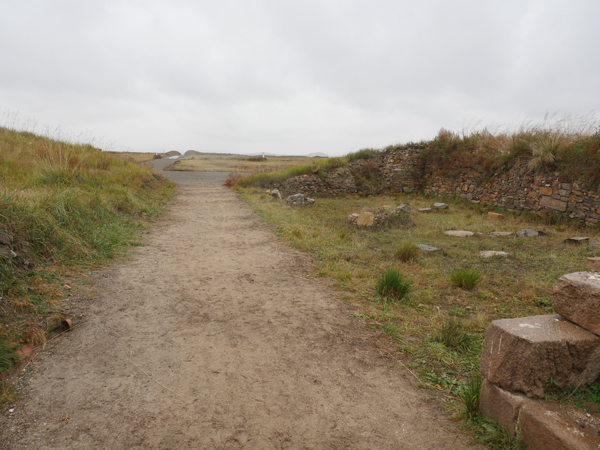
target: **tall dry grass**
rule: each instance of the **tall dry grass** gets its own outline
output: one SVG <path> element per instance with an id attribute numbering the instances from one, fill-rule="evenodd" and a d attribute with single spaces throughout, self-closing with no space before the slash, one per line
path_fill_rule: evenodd
<path id="1" fill-rule="evenodd" d="M 58 140 L 32 133 L 0 127 L 0 296 L 2 300 L 0 312 L 0 346 L 5 354 L 2 360 L 15 362 L 10 353 L 29 335 L 20 329 L 24 323 L 43 323 L 47 315 L 63 312 L 63 304 L 59 295 L 51 286 L 59 284 L 70 268 L 99 264 L 125 252 L 128 246 L 138 244 L 140 232 L 151 217 L 158 215 L 168 200 L 174 195 L 176 186 L 148 167 L 142 167 L 112 156 L 91 145 Z M 4 363 L 0 370 L 7 370 Z"/>

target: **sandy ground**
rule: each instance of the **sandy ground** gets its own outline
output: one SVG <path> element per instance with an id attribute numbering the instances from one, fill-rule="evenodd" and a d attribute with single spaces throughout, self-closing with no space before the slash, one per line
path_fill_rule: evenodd
<path id="1" fill-rule="evenodd" d="M 153 227 L 146 247 L 138 248 L 131 259 L 95 274 L 97 296 L 83 301 L 90 309 L 78 327 L 63 337 L 29 367 L 21 402 L 0 416 L 0 449 L 458 449 L 475 448 L 428 398 L 432 393 L 416 388 L 416 381 L 404 369 L 394 369 L 374 344 L 377 340 L 361 321 L 352 317 L 352 307 L 337 299 L 334 291 L 310 277 L 310 258 L 280 244 L 275 236 L 235 194 L 214 181 L 183 183 L 170 212 Z"/>

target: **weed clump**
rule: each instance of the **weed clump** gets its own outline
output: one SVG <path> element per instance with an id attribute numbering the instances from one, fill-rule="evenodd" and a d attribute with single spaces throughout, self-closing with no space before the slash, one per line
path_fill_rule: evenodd
<path id="1" fill-rule="evenodd" d="M 473 377 L 470 378 L 460 390 L 458 395 L 463 407 L 461 417 L 465 419 L 469 420 L 478 415 L 479 411 L 479 406 L 480 394 L 483 381 L 483 377 L 477 372 Z"/>
<path id="2" fill-rule="evenodd" d="M 416 261 L 418 257 L 419 253 L 419 249 L 417 245 L 413 243 L 405 243 L 398 248 L 395 253 L 396 258 L 403 262 L 407 262 Z"/>
<path id="3" fill-rule="evenodd" d="M 476 269 L 458 269 L 453 272 L 450 277 L 452 284 L 457 287 L 469 290 L 473 289 L 483 278 L 482 274 Z"/>
<path id="4" fill-rule="evenodd" d="M 380 296 L 398 301 L 406 297 L 412 290 L 411 282 L 407 279 L 395 269 L 390 269 L 379 277 L 376 283 L 376 291 Z"/>
<path id="5" fill-rule="evenodd" d="M 463 353 L 466 353 L 472 350 L 474 345 L 474 340 L 472 335 L 466 331 L 464 329 L 461 323 L 453 318 L 451 318 L 440 328 L 436 329 L 432 337 L 433 341 L 443 344 L 447 348 Z"/>

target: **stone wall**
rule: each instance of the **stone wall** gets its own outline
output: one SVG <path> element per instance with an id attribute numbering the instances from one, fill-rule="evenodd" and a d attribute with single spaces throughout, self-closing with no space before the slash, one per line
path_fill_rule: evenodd
<path id="1" fill-rule="evenodd" d="M 473 202 L 516 210 L 530 210 L 543 217 L 550 213 L 581 219 L 588 224 L 596 224 L 600 219 L 600 190 L 586 182 L 567 180 L 558 172 L 542 174 L 529 171 L 525 160 L 513 160 L 508 168 L 488 176 L 481 171 L 464 167 L 450 171 L 439 165 L 425 163 L 424 153 L 427 145 L 408 145 L 391 149 L 370 160 L 356 160 L 349 165 L 326 172 L 321 171 L 292 178 L 282 183 L 269 187 L 277 187 L 287 193 L 318 193 L 329 195 L 360 193 L 364 194 L 412 192 L 416 190 L 437 195 L 449 195 L 465 198 Z M 377 186 L 371 183 L 365 191 L 364 175 L 367 169 L 377 171 L 380 182 Z"/>

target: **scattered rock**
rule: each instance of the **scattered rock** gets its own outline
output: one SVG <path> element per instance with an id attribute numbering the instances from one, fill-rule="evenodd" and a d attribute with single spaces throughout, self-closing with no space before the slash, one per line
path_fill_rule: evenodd
<path id="1" fill-rule="evenodd" d="M 488 217 L 495 220 L 502 220 L 506 217 L 502 214 L 500 214 L 492 212 L 488 212 Z"/>
<path id="2" fill-rule="evenodd" d="M 600 272 L 600 257 L 587 257 L 585 266 L 587 270 L 594 272 Z"/>
<path id="3" fill-rule="evenodd" d="M 436 209 L 440 210 L 444 209 L 448 209 L 449 207 L 450 206 L 444 203 L 436 203 L 432 206 Z"/>
<path id="4" fill-rule="evenodd" d="M 371 212 L 363 212 L 358 216 L 357 221 L 357 225 L 360 226 L 365 227 L 369 227 L 373 226 L 374 220 L 374 214 Z"/>
<path id="5" fill-rule="evenodd" d="M 527 237 L 538 236 L 539 234 L 539 232 L 529 229 L 523 229 L 517 232 L 517 234 L 518 236 L 523 237 Z"/>
<path id="6" fill-rule="evenodd" d="M 412 213 L 411 212 L 411 207 L 407 204 L 400 204 L 395 210 L 396 213 L 399 214 L 403 213 L 408 214 Z"/>
<path id="7" fill-rule="evenodd" d="M 372 214 L 373 210 L 371 208 L 367 207 L 363 207 L 361 211 L 361 213 L 367 212 L 371 212 Z"/>
<path id="8" fill-rule="evenodd" d="M 270 193 L 274 200 L 275 199 L 282 199 L 282 197 L 278 189 L 274 189 L 270 191 L 272 192 Z"/>
<path id="9" fill-rule="evenodd" d="M 474 235 L 475 233 L 471 231 L 461 230 L 446 230 L 448 231 L 444 231 L 444 234 L 451 236 L 460 237 L 469 237 Z"/>
<path id="10" fill-rule="evenodd" d="M 303 205 L 310 204 L 314 203 L 314 199 L 310 198 L 304 196 L 304 194 L 299 193 L 297 194 L 291 195 L 286 198 L 286 203 L 294 205 Z"/>
<path id="11" fill-rule="evenodd" d="M 418 244 L 418 248 L 423 251 L 428 252 L 435 252 L 440 250 L 440 249 L 435 247 L 423 244 Z"/>
<path id="12" fill-rule="evenodd" d="M 379 212 L 384 211 L 386 211 L 390 209 L 390 206 L 388 205 L 382 205 L 377 208 L 378 213 Z"/>
<path id="13" fill-rule="evenodd" d="M 497 231 L 493 231 L 488 234 L 493 237 L 501 237 L 510 236 L 514 235 L 514 232 L 507 232 Z"/>
<path id="14" fill-rule="evenodd" d="M 574 272 L 576 273 L 567 274 L 560 277 L 553 291 L 553 307 L 555 311 L 563 316 L 567 319 L 596 334 L 600 334 L 600 274 L 587 272 Z"/>
<path id="15" fill-rule="evenodd" d="M 357 218 L 358 218 L 360 214 L 358 213 L 353 213 L 347 217 L 347 221 L 352 224 L 356 224 L 357 222 Z"/>
<path id="16" fill-rule="evenodd" d="M 501 251 L 480 251 L 479 253 L 480 257 L 484 258 L 501 257 L 508 257 L 509 255 L 508 253 Z"/>
<path id="17" fill-rule="evenodd" d="M 589 243 L 589 238 L 587 237 L 570 237 L 572 238 L 568 238 L 563 241 L 564 243 L 569 244 L 579 245 L 583 243 Z"/>
<path id="18" fill-rule="evenodd" d="M 504 389 L 512 391 L 524 392 L 528 397 L 539 397 L 544 395 L 546 386 L 551 379 L 560 387 L 575 386 L 595 381 L 600 373 L 600 337 L 566 320 L 558 315 L 550 315 L 511 319 L 494 320 L 487 329 L 481 360 L 480 371 L 489 381 Z"/>
<path id="19" fill-rule="evenodd" d="M 426 207 L 427 208 L 422 208 L 418 209 L 419 212 L 424 213 L 428 213 L 432 212 L 432 208 Z"/>

